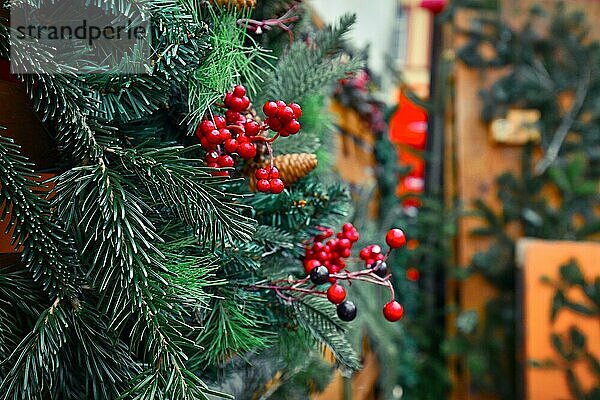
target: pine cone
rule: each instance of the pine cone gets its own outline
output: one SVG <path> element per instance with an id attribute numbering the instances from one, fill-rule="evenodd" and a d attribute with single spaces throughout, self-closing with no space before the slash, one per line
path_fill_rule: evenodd
<path id="1" fill-rule="evenodd" d="M 315 154 L 305 153 L 299 153 L 297 154 L 285 154 L 274 157 L 273 161 L 273 165 L 279 169 L 280 177 L 287 186 L 291 186 L 316 168 L 317 164 L 317 157 Z M 255 171 L 259 168 L 269 166 L 269 161 L 264 162 L 255 164 L 255 166 L 248 171 L 250 188 L 254 191 L 256 190 L 256 182 Z"/>
<path id="2" fill-rule="evenodd" d="M 216 5 L 218 5 L 224 7 L 234 7 L 238 9 L 249 8 L 254 8 L 256 5 L 257 0 L 209 0 L 211 4 Z"/>

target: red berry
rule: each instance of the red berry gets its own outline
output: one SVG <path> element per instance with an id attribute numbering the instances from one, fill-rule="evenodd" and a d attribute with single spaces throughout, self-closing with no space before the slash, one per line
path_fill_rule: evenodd
<path id="1" fill-rule="evenodd" d="M 232 110 L 228 110 L 225 114 L 226 122 L 232 124 L 236 123 L 242 116 L 241 115 L 239 112 Z"/>
<path id="2" fill-rule="evenodd" d="M 221 176 L 225 177 L 229 176 L 229 172 L 227 171 L 214 171 L 210 173 L 212 174 L 210 175 L 215 176 Z"/>
<path id="3" fill-rule="evenodd" d="M 319 251 L 316 255 L 318 260 L 322 262 L 326 262 L 330 257 L 329 253 L 325 251 Z"/>
<path id="4" fill-rule="evenodd" d="M 325 245 L 323 243 L 319 242 L 315 242 L 313 245 L 312 250 L 316 252 L 322 251 L 325 247 Z"/>
<path id="5" fill-rule="evenodd" d="M 256 155 L 256 148 L 253 143 L 245 142 L 240 144 L 238 150 L 238 154 L 244 159 L 250 159 L 255 157 Z"/>
<path id="6" fill-rule="evenodd" d="M 256 136 L 260 131 L 260 125 L 255 121 L 247 121 L 244 125 L 246 135 L 249 136 Z"/>
<path id="7" fill-rule="evenodd" d="M 382 250 L 380 246 L 376 245 L 371 245 L 370 247 L 372 256 L 373 255 L 380 254 Z"/>
<path id="8" fill-rule="evenodd" d="M 284 129 L 285 129 L 285 131 L 291 134 L 295 134 L 298 133 L 301 127 L 300 123 L 295 119 L 293 119 L 289 122 L 288 122 Z"/>
<path id="9" fill-rule="evenodd" d="M 214 117 L 214 123 L 217 129 L 221 129 L 226 127 L 227 123 L 225 117 L 221 116 L 222 115 L 218 115 Z"/>
<path id="10" fill-rule="evenodd" d="M 205 137 L 210 142 L 208 143 L 217 144 L 220 142 L 221 142 L 221 136 L 219 131 L 215 129 L 207 133 Z"/>
<path id="11" fill-rule="evenodd" d="M 280 173 L 277 167 L 271 167 L 269 171 L 269 176 L 271 179 L 275 179 L 280 177 Z"/>
<path id="12" fill-rule="evenodd" d="M 257 185 L 257 190 L 259 190 L 261 192 L 268 192 L 270 189 L 270 183 L 269 181 L 265 179 L 260 179 L 262 180 L 258 180 Z"/>
<path id="13" fill-rule="evenodd" d="M 250 101 L 248 97 L 246 96 L 244 96 L 240 99 L 242 100 L 241 103 L 240 108 L 241 106 L 241 110 L 238 111 L 243 111 L 247 110 L 250 105 Z"/>
<path id="14" fill-rule="evenodd" d="M 338 284 L 332 284 L 327 291 L 327 297 L 329 301 L 335 304 L 340 304 L 345 299 L 346 295 L 346 291 L 343 286 L 342 286 Z"/>
<path id="15" fill-rule="evenodd" d="M 358 241 L 360 237 L 358 232 L 354 229 L 353 230 L 345 232 L 345 237 L 349 240 L 354 243 L 354 242 Z"/>
<path id="16" fill-rule="evenodd" d="M 269 177 L 269 172 L 264 168 L 260 168 L 255 171 L 255 175 L 257 179 L 261 180 L 262 179 L 268 179 Z"/>
<path id="17" fill-rule="evenodd" d="M 242 97 L 246 95 L 246 89 L 241 85 L 236 85 L 233 90 L 232 94 L 236 97 Z"/>
<path id="18" fill-rule="evenodd" d="M 339 240 L 339 246 L 344 249 L 345 248 L 350 248 L 352 245 L 351 241 L 349 239 L 345 238 Z"/>
<path id="19" fill-rule="evenodd" d="M 234 97 L 232 93 L 226 93 L 225 96 L 224 100 L 225 106 L 229 108 L 231 105 L 231 101 L 233 97 Z"/>
<path id="20" fill-rule="evenodd" d="M 211 121 L 207 120 L 203 120 L 200 125 L 200 129 L 202 132 L 202 133 L 206 134 L 216 128 L 215 124 Z"/>
<path id="21" fill-rule="evenodd" d="M 348 248 L 344 249 L 343 248 L 341 255 L 345 258 L 350 257 L 351 253 L 351 250 Z"/>
<path id="22" fill-rule="evenodd" d="M 301 117 L 302 113 L 301 106 L 295 103 L 293 103 L 288 106 L 294 111 L 295 118 L 298 119 Z"/>
<path id="23" fill-rule="evenodd" d="M 270 188 L 272 193 L 277 194 L 281 193 L 284 189 L 285 188 L 284 184 L 282 180 L 278 178 L 274 178 L 276 179 L 272 179 L 270 183 Z"/>
<path id="24" fill-rule="evenodd" d="M 361 249 L 359 255 L 360 258 L 366 261 L 367 260 L 368 260 L 371 255 L 371 251 L 369 247 L 364 247 L 366 248 Z"/>
<path id="25" fill-rule="evenodd" d="M 265 122 L 269 127 L 271 129 L 275 131 L 279 131 L 282 129 L 282 125 L 280 121 L 276 118 L 274 117 L 270 117 L 266 119 Z"/>
<path id="26" fill-rule="evenodd" d="M 268 117 L 274 117 L 277 113 L 278 108 L 276 103 L 272 101 L 269 101 L 264 104 L 263 109 L 264 114 Z"/>
<path id="27" fill-rule="evenodd" d="M 246 134 L 239 134 L 237 137 L 238 144 L 239 143 L 250 143 L 250 138 L 245 135 Z"/>
<path id="28" fill-rule="evenodd" d="M 386 235 L 386 242 L 390 248 L 394 249 L 399 248 L 405 245 L 406 241 L 406 237 L 404 233 L 401 229 L 395 228 L 388 231 Z"/>
<path id="29" fill-rule="evenodd" d="M 344 232 L 353 230 L 355 229 L 353 225 L 350 223 L 345 223 L 342 227 L 342 229 Z"/>
<path id="30" fill-rule="evenodd" d="M 213 168 L 219 168 L 219 164 L 216 162 L 208 162 L 207 165 L 208 167 Z"/>
<path id="31" fill-rule="evenodd" d="M 219 154 L 215 151 L 211 151 L 213 152 L 208 152 L 205 157 L 206 162 L 209 163 L 215 163 L 217 162 L 219 158 Z"/>
<path id="32" fill-rule="evenodd" d="M 215 145 L 209 142 L 206 137 L 202 137 L 200 141 L 202 148 L 203 148 L 208 151 L 213 150 L 215 149 Z"/>
<path id="33" fill-rule="evenodd" d="M 291 121 L 295 118 L 294 112 L 291 107 L 287 106 L 286 106 L 282 108 L 279 108 L 277 114 L 277 118 L 279 119 L 282 124 L 286 124 Z"/>
<path id="34" fill-rule="evenodd" d="M 385 317 L 388 321 L 394 322 L 400 320 L 404 314 L 404 310 L 402 305 L 398 301 L 393 300 L 385 304 L 383 308 L 383 313 Z"/>
<path id="35" fill-rule="evenodd" d="M 232 157 L 228 155 L 223 155 L 219 157 L 218 163 L 223 167 L 233 167 L 234 165 L 234 161 Z"/>
<path id="36" fill-rule="evenodd" d="M 376 261 L 383 260 L 385 259 L 385 255 L 381 253 L 377 254 L 376 254 L 374 258 L 375 258 Z"/>
<path id="37" fill-rule="evenodd" d="M 280 100 L 279 100 L 275 102 L 277 103 L 276 104 L 279 110 L 280 109 L 281 109 L 287 106 L 287 105 L 284 101 Z"/>
<path id="38" fill-rule="evenodd" d="M 235 153 L 238 148 L 238 141 L 235 139 L 229 139 L 224 142 L 224 148 L 226 152 L 231 153 Z"/>
<path id="39" fill-rule="evenodd" d="M 228 106 L 231 110 L 239 112 L 245 110 L 243 98 L 237 97 L 231 97 L 230 101 Z"/>
<path id="40" fill-rule="evenodd" d="M 222 129 L 219 129 L 220 139 L 221 141 L 225 141 L 231 138 L 231 133 L 228 129 L 224 128 L 220 128 Z"/>
<path id="41" fill-rule="evenodd" d="M 317 260 L 313 259 L 309 259 L 311 260 L 306 260 L 304 263 L 305 272 L 309 275 L 312 270 L 312 269 L 322 264 Z"/>

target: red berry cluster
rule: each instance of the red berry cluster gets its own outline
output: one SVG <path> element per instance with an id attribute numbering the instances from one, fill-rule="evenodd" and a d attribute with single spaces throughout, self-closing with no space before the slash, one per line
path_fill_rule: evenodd
<path id="1" fill-rule="evenodd" d="M 401 319 L 404 314 L 403 306 L 395 300 L 395 292 L 385 262 L 392 250 L 402 247 L 407 242 L 403 231 L 399 229 L 391 229 L 386 236 L 386 241 L 390 248 L 385 255 L 380 256 L 382 252 L 380 246 L 368 246 L 361 251 L 361 258 L 366 261 L 372 260 L 368 267 L 357 271 L 343 270 L 347 265 L 343 259 L 350 256 L 352 245 L 359 239 L 359 235 L 352 224 L 347 223 L 335 238 L 324 241 L 334 235 L 333 230 L 322 228 L 321 233 L 314 238 L 311 245 L 307 246 L 304 266 L 307 276 L 299 280 L 283 279 L 267 284 L 254 285 L 254 289 L 263 289 L 274 290 L 277 296 L 289 302 L 298 301 L 303 297 L 311 295 L 325 297 L 336 306 L 337 315 L 343 321 L 351 321 L 357 316 L 357 307 L 352 301 L 346 300 L 347 290 L 339 281 L 347 281 L 349 286 L 356 281 L 363 281 L 385 287 L 390 291 L 391 301 L 385 304 L 382 311 L 386 319 L 393 322 Z M 320 286 L 331 282 L 326 291 L 321 291 Z M 297 293 L 293 296 L 288 296 L 283 292 Z"/>
<path id="2" fill-rule="evenodd" d="M 369 245 L 360 250 L 359 257 L 364 260 L 367 267 L 372 267 L 378 261 L 384 261 L 385 257 L 380 246 L 373 244 L 374 245 Z"/>
<path id="3" fill-rule="evenodd" d="M 304 267 L 307 274 L 309 274 L 315 266 L 322 265 L 326 267 L 329 273 L 337 273 L 344 269 L 346 265 L 344 258 L 350 257 L 353 244 L 359 240 L 359 233 L 351 223 L 347 223 L 342 226 L 342 231 L 338 232 L 334 239 L 334 231 L 329 228 L 322 228 L 322 233 L 316 236 L 312 244 L 306 247 L 305 252 Z M 331 238 L 325 242 L 327 238 Z"/>
<path id="4" fill-rule="evenodd" d="M 279 171 L 276 167 L 272 166 L 268 166 L 264 168 L 260 168 L 256 170 L 255 174 L 257 181 L 256 188 L 261 192 L 270 192 L 274 194 L 281 193 L 284 189 L 284 184 L 280 177 Z"/>
<path id="5" fill-rule="evenodd" d="M 272 159 L 272 152 L 270 144 L 280 136 L 284 137 L 297 133 L 300 129 L 300 124 L 297 119 L 302 115 L 301 107 L 297 104 L 293 103 L 289 105 L 282 101 L 269 101 L 265 103 L 263 110 L 267 116 L 265 123 L 259 123 L 254 117 L 244 114 L 250 108 L 250 101 L 246 94 L 246 89 L 241 85 L 236 85 L 232 91 L 225 94 L 224 105 L 227 110 L 224 115 L 215 115 L 211 120 L 205 119 L 197 126 L 196 133 L 201 145 L 206 151 L 205 161 L 210 168 L 234 167 L 235 163 L 233 156 L 237 156 L 246 160 L 254 158 L 257 153 L 255 142 L 260 141 L 266 144 Z M 265 175 L 262 171 L 260 175 L 267 178 L 260 178 L 257 170 L 258 188 L 262 192 L 280 193 L 284 190 L 284 185 L 276 168 L 272 167 Z M 274 137 L 268 138 L 260 134 L 270 129 L 278 132 Z M 212 175 L 229 176 L 229 171 L 215 171 Z"/>
<path id="6" fill-rule="evenodd" d="M 271 130 L 277 132 L 280 136 L 285 137 L 298 133 L 301 127 L 298 121 L 302 114 L 301 107 L 295 103 L 288 105 L 280 100 L 275 102 L 271 101 L 266 102 L 263 107 L 263 112 L 267 117 L 265 122 Z"/>
<path id="7" fill-rule="evenodd" d="M 234 161 L 232 156 L 236 154 L 243 159 L 250 159 L 255 157 L 257 151 L 252 139 L 262 131 L 260 124 L 253 119 L 245 117 L 241 113 L 247 110 L 250 105 L 250 101 L 246 95 L 246 89 L 238 84 L 231 93 L 227 93 L 225 97 L 225 105 L 228 109 L 224 115 L 215 115 L 212 120 L 204 119 L 196 129 L 196 134 L 203 148 L 207 151 L 205 159 L 209 167 L 217 168 L 222 167 L 234 167 Z M 228 176 L 229 171 L 220 171 L 213 174 Z"/>

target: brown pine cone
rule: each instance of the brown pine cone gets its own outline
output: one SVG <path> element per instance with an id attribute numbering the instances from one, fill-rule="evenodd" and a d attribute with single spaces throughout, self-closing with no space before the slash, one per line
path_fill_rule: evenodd
<path id="1" fill-rule="evenodd" d="M 273 165 L 278 168 L 282 181 L 288 186 L 292 185 L 307 175 L 317 167 L 317 157 L 315 154 L 307 153 L 299 153 L 297 154 L 285 154 L 274 157 L 273 161 Z M 268 160 L 254 165 L 254 168 L 250 168 L 248 172 L 249 178 L 249 183 L 250 187 L 253 191 L 256 190 L 256 181 L 255 173 L 256 169 L 268 166 L 270 164 Z"/>
<path id="2" fill-rule="evenodd" d="M 224 7 L 234 7 L 238 9 L 249 8 L 254 8 L 256 5 L 257 0 L 209 0 L 211 4 L 216 5 L 218 5 Z"/>

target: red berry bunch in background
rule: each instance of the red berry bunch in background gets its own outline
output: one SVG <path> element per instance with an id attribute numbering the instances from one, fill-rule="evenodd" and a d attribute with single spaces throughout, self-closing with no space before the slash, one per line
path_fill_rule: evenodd
<path id="1" fill-rule="evenodd" d="M 302 114 L 301 108 L 296 102 L 289 105 L 280 100 L 275 102 L 271 101 L 266 102 L 263 107 L 263 112 L 267 117 L 265 122 L 271 130 L 277 132 L 280 136 L 285 137 L 298 133 L 301 127 L 298 121 Z"/>
<path id="2" fill-rule="evenodd" d="M 265 192 L 269 192 L 275 194 L 281 193 L 284 189 L 284 184 L 280 177 L 279 171 L 276 167 L 268 166 L 264 168 L 260 168 L 255 171 L 255 175 L 257 179 L 257 183 L 256 186 L 258 191 Z"/>
<path id="3" fill-rule="evenodd" d="M 304 266 L 307 273 L 311 272 L 315 265 L 322 265 L 326 267 L 329 273 L 338 273 L 346 267 L 346 263 L 343 259 L 350 257 L 352 248 L 355 242 L 359 240 L 359 235 L 357 231 L 351 223 L 346 223 L 333 239 L 334 231 L 329 228 L 322 228 L 322 233 L 315 237 L 312 244 L 306 247 L 305 252 Z"/>

